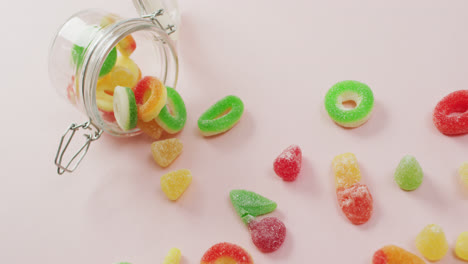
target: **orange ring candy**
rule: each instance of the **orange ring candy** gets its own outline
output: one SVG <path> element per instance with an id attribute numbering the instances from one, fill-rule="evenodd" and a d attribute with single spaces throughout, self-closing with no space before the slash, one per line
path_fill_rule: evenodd
<path id="1" fill-rule="evenodd" d="M 156 118 L 166 103 L 167 97 L 167 90 L 160 80 L 155 77 L 147 76 L 140 80 L 134 89 L 135 98 L 138 106 L 138 118 L 145 122 L 148 122 Z"/>

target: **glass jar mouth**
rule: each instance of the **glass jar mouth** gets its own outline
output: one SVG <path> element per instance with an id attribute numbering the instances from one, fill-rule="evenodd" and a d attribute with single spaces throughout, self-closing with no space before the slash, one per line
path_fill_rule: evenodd
<path id="1" fill-rule="evenodd" d="M 140 133 L 138 127 L 132 130 L 126 131 L 121 130 L 117 127 L 111 126 L 103 119 L 96 102 L 96 90 L 101 68 L 108 55 L 115 46 L 125 37 L 133 33 L 141 31 L 149 32 L 153 36 L 154 46 L 158 45 L 163 47 L 161 56 L 165 63 L 165 68 L 163 71 L 162 76 L 158 76 L 164 84 L 175 88 L 177 83 L 178 75 L 178 57 L 172 40 L 165 32 L 150 20 L 138 18 L 120 21 L 103 29 L 99 33 L 90 44 L 84 53 L 82 66 L 78 68 L 76 74 L 82 95 L 84 108 L 92 123 L 109 134 L 116 136 L 131 136 Z"/>

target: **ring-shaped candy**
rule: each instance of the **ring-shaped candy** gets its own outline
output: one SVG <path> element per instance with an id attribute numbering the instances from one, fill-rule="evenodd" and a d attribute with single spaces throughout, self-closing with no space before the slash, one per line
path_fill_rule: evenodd
<path id="1" fill-rule="evenodd" d="M 182 98 L 176 90 L 170 87 L 166 87 L 167 89 L 167 101 L 166 106 L 163 107 L 158 116 L 155 120 L 158 124 L 163 129 L 170 134 L 174 134 L 182 130 L 186 123 L 187 115 L 185 104 Z"/>
<path id="2" fill-rule="evenodd" d="M 441 133 L 448 135 L 455 135 L 464 134 L 468 133 L 468 90 L 460 90 L 449 94 L 440 101 L 437 105 L 434 110 L 433 117 L 433 123 Z"/>
<path id="3" fill-rule="evenodd" d="M 242 116 L 244 109 L 244 105 L 241 99 L 237 96 L 229 95 L 222 99 L 217 102 L 213 105 L 201 115 L 198 121 L 198 126 L 200 131 L 202 135 L 206 136 L 210 136 L 222 133 L 227 131 L 233 127 L 239 121 Z"/>
<path id="4" fill-rule="evenodd" d="M 134 88 L 134 92 L 136 101 L 138 106 L 138 115 L 141 120 L 145 122 L 148 122 L 156 118 L 159 114 L 162 108 L 165 106 L 167 98 L 167 91 L 166 87 L 162 84 L 160 80 L 155 77 L 147 76 L 140 80 Z"/>
<path id="5" fill-rule="evenodd" d="M 336 84 L 328 91 L 325 97 L 325 107 L 330 117 L 338 124 L 342 126 L 351 128 L 360 126 L 366 122 L 370 117 L 374 106 L 374 98 L 372 90 L 366 84 L 356 81 L 349 80 L 347 81 L 343 81 Z M 350 109 L 345 107 L 343 103 L 348 101 L 352 101 L 356 104 L 355 108 Z"/>

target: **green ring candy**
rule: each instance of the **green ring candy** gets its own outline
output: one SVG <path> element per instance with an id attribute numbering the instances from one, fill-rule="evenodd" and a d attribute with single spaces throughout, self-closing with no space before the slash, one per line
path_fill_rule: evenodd
<path id="1" fill-rule="evenodd" d="M 200 117 L 198 121 L 198 126 L 201 133 L 205 136 L 210 136 L 222 133 L 227 131 L 233 127 L 241 118 L 244 110 L 244 105 L 241 99 L 237 96 L 229 95 L 222 99 L 217 102 L 204 112 Z"/>
<path id="2" fill-rule="evenodd" d="M 117 51 L 115 47 L 110 51 L 110 52 L 106 59 L 105 60 L 101 68 L 99 75 L 99 77 L 101 77 L 111 72 L 111 71 L 115 65 L 117 60 Z M 74 64 L 78 67 L 82 66 L 83 61 L 83 57 L 85 52 L 85 48 L 77 45 L 73 45 L 72 52 L 72 57 Z"/>
<path id="3" fill-rule="evenodd" d="M 370 118 L 374 104 L 374 98 L 372 90 L 365 84 L 357 81 L 349 80 L 347 81 L 343 81 L 336 84 L 328 91 L 325 97 L 325 107 L 330 117 L 338 124 L 344 127 L 357 127 L 362 125 Z M 356 105 L 355 109 L 348 109 L 343 106 L 344 101 L 354 101 Z"/>
<path id="4" fill-rule="evenodd" d="M 169 133 L 174 134 L 180 131 L 184 128 L 187 117 L 187 114 L 185 104 L 182 98 L 176 90 L 170 87 L 166 87 L 167 91 L 167 101 L 166 105 L 160 112 L 156 120 L 159 126 Z"/>

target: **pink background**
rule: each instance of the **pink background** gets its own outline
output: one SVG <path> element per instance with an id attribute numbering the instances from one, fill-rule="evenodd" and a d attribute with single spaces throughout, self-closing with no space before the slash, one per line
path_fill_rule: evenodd
<path id="1" fill-rule="evenodd" d="M 72 1 L 46 0 L 42 1 L 9 1 L 0 20 L 3 99 L 0 107 L 3 112 L 0 199 L 0 257 L 4 263 L 112 263 L 127 261 L 137 264 L 161 263 L 170 247 L 182 249 L 184 263 L 198 263 L 205 250 L 217 242 L 228 241 L 244 246 L 258 263 L 369 263 L 375 250 L 387 244 L 397 244 L 417 254 L 413 239 L 426 224 L 437 223 L 444 227 L 451 250 L 440 263 L 462 263 L 453 256 L 454 243 L 459 233 L 468 230 L 468 195 L 457 181 L 457 167 L 467 159 L 468 136 L 448 137 L 442 135 L 432 126 L 431 113 L 436 103 L 449 92 L 468 88 L 468 2 L 464 0 L 394 0 L 250 1 L 180 0 L 183 17 L 179 47 L 181 64 L 179 90 L 186 101 L 189 115 L 186 128 L 179 137 L 184 143 L 184 152 L 169 169 L 160 169 L 151 159 L 149 138 L 119 139 L 105 136 L 93 145 L 83 164 L 75 173 L 57 176 L 53 160 L 60 135 L 71 122 L 81 122 L 87 119 L 57 96 L 50 86 L 47 74 L 47 51 L 55 30 L 74 12 L 91 7 L 103 8 L 128 17 L 136 16 L 131 1 L 88 0 Z M 261 254 L 251 242 L 249 233 L 230 205 L 228 193 L 233 187 L 253 190 L 276 201 L 279 207 L 274 214 L 284 221 L 289 230 L 283 248 L 272 254 Z M 354 152 L 359 160 L 363 176 L 375 199 L 375 211 L 371 221 L 362 226 L 352 226 L 337 207 L 330 164 L 333 157 L 344 152 Z M 338 127 L 328 118 L 323 105 L 324 95 L 333 84 L 344 79 L 361 80 L 372 87 L 376 100 L 374 114 L 368 123 L 358 129 L 348 130 Z M 244 100 L 246 109 L 243 119 L 231 132 L 218 137 L 205 139 L 197 132 L 196 119 L 212 103 L 228 94 L 236 94 Z M 284 183 L 272 171 L 272 161 L 284 148 L 293 143 L 302 146 L 304 157 L 303 170 L 295 183 Z M 404 154 L 414 154 L 426 173 L 422 186 L 414 192 L 403 192 L 393 181 L 393 171 Z M 159 179 L 166 171 L 189 168 L 194 176 L 193 184 L 178 202 L 169 202 L 160 190 Z"/>

